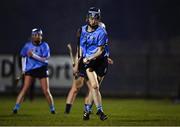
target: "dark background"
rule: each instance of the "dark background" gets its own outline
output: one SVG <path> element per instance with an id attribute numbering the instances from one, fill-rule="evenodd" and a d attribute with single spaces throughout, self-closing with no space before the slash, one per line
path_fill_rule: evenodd
<path id="1" fill-rule="evenodd" d="M 166 96 L 170 97 L 177 96 L 178 93 L 180 73 L 180 46 L 179 42 L 180 36 L 180 0 L 97 0 L 99 1 L 91 0 L 68 0 L 64 1 L 58 0 L 3 0 L 0 5 L 0 54 L 17 54 L 30 35 L 32 28 L 37 27 L 42 28 L 44 35 L 44 39 L 49 42 L 51 49 L 51 54 L 57 54 L 59 55 L 68 54 L 66 46 L 70 41 L 75 47 L 76 39 L 75 34 L 77 29 L 82 25 L 85 24 L 85 18 L 88 8 L 92 6 L 99 7 L 102 13 L 102 20 L 105 24 L 109 35 L 111 54 L 111 56 L 115 64 L 109 67 L 109 72 L 103 83 L 102 92 L 110 95 L 131 96 Z"/>

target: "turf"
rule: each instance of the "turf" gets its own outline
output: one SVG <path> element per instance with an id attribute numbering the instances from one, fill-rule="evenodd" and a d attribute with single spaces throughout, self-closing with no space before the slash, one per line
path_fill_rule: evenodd
<path id="1" fill-rule="evenodd" d="M 55 102 L 56 108 L 57 113 L 54 115 L 49 113 L 49 108 L 45 99 L 43 98 L 37 98 L 32 102 L 26 100 L 22 105 L 20 111 L 17 115 L 12 114 L 12 109 L 14 105 L 15 98 L 9 97 L 0 97 L 0 125 L 19 125 L 17 126 L 24 125 L 28 126 L 33 125 L 50 126 L 48 125 L 55 126 L 53 125 L 59 126 L 63 125 L 92 126 L 104 126 L 104 125 L 108 126 L 141 125 L 157 125 L 155 126 L 164 125 L 169 125 L 173 126 L 176 125 L 180 125 L 180 104 L 174 104 L 169 100 L 155 100 L 133 99 L 103 99 L 103 105 L 105 113 L 108 114 L 108 119 L 105 121 L 101 121 L 95 114 L 95 107 L 92 115 L 89 121 L 82 121 L 83 103 L 83 98 L 78 98 L 75 102 L 73 106 L 71 114 L 67 115 L 64 114 L 65 98 L 55 98 Z"/>

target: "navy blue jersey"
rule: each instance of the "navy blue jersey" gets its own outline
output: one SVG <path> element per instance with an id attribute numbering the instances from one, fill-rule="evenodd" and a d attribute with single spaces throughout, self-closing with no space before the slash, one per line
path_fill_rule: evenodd
<path id="1" fill-rule="evenodd" d="M 99 26 L 95 31 L 91 32 L 87 32 L 87 25 L 83 26 L 82 25 L 82 29 L 80 39 L 80 46 L 82 50 L 82 53 L 83 57 L 89 57 L 96 53 L 98 49 L 98 47 L 103 46 L 105 46 L 105 53 L 103 55 L 105 56 L 103 57 L 108 56 L 109 56 L 109 51 L 107 43 L 108 43 L 108 39 L 106 30 L 102 27 Z"/>
<path id="2" fill-rule="evenodd" d="M 26 58 L 26 61 L 24 67 L 25 65 L 25 70 L 23 71 L 27 72 L 27 71 L 35 69 L 43 66 L 47 66 L 48 64 L 48 59 L 50 56 L 50 50 L 48 44 L 46 42 L 42 42 L 38 45 L 35 45 L 31 42 L 27 42 L 23 48 L 22 49 L 20 53 L 21 56 Z M 41 61 L 32 57 L 29 57 L 27 53 L 29 52 L 27 51 L 32 51 L 33 53 L 34 54 L 39 57 L 47 60 L 44 61 Z"/>

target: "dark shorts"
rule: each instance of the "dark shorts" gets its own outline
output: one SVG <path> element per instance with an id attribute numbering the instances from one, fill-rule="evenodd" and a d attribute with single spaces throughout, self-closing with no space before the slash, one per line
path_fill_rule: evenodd
<path id="1" fill-rule="evenodd" d="M 83 62 L 83 59 L 80 60 L 78 71 L 79 69 L 79 75 L 78 73 L 79 76 L 87 78 L 86 70 L 85 65 Z"/>
<path id="2" fill-rule="evenodd" d="M 35 78 L 41 78 L 39 79 L 49 77 L 48 71 L 48 67 L 46 66 L 42 66 L 42 67 L 31 70 L 26 72 L 25 75 L 27 75 L 31 76 Z"/>
<path id="3" fill-rule="evenodd" d="M 85 77 L 87 77 L 86 70 L 87 68 L 91 68 L 93 72 L 94 71 L 95 71 L 97 75 L 101 77 L 105 76 L 108 70 L 108 62 L 107 57 L 103 57 L 99 58 L 95 59 L 97 60 L 93 60 L 88 64 L 84 64 L 82 59 L 80 62 L 79 68 L 80 66 L 79 71 L 80 69 L 80 76 Z"/>

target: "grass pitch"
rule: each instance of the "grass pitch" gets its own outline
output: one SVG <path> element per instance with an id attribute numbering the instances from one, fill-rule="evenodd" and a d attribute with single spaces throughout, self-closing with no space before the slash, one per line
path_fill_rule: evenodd
<path id="1" fill-rule="evenodd" d="M 141 125 L 157 125 L 155 126 L 164 125 L 180 125 L 180 104 L 174 104 L 169 100 L 155 100 L 133 99 L 110 99 L 103 98 L 103 107 L 105 112 L 108 116 L 108 119 L 106 121 L 102 121 L 95 115 L 96 111 L 94 106 L 93 108 L 93 113 L 90 117 L 89 121 L 82 121 L 83 109 L 83 98 L 77 98 L 72 108 L 72 112 L 68 115 L 64 115 L 65 102 L 65 98 L 55 98 L 56 114 L 54 115 L 49 113 L 49 108 L 45 99 L 46 98 L 37 98 L 32 102 L 26 100 L 21 106 L 21 108 L 17 115 L 12 114 L 12 109 L 14 106 L 15 98 L 9 97 L 0 97 L 0 126 L 7 125 L 12 126 L 16 125 L 31 126 L 31 125 L 38 126 L 38 125 L 45 126 L 59 126 L 64 125 L 64 126 L 68 125 L 85 126 L 108 126 Z"/>

